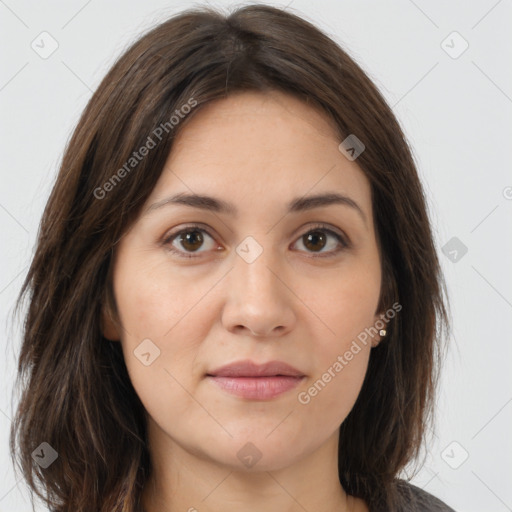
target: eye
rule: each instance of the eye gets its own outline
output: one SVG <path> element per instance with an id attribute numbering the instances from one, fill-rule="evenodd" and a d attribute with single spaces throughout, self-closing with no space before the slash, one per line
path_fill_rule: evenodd
<path id="1" fill-rule="evenodd" d="M 201 253 L 211 250 L 220 250 L 220 248 L 206 229 L 198 225 L 190 225 L 176 232 L 169 234 L 162 243 L 173 253 L 180 257 L 187 258 L 199 257 Z M 294 245 L 300 242 L 306 247 L 306 252 L 313 253 L 311 257 L 332 257 L 344 249 L 350 246 L 343 236 L 322 224 L 318 224 L 306 232 L 296 241 Z M 328 250 L 323 251 L 327 246 Z"/>
<path id="2" fill-rule="evenodd" d="M 178 232 L 172 233 L 163 241 L 163 245 L 168 246 L 168 249 L 173 253 L 185 258 L 199 257 L 193 253 L 200 253 L 212 250 L 215 246 L 213 238 L 206 230 L 198 225 L 193 225 L 182 229 Z M 205 251 L 198 251 L 209 238 L 210 243 L 208 243 Z"/>
<path id="3" fill-rule="evenodd" d="M 301 242 L 308 252 L 313 252 L 312 257 L 331 257 L 337 255 L 340 251 L 349 247 L 349 244 L 343 236 L 322 224 L 318 224 L 301 236 L 296 243 Z M 327 246 L 328 250 L 323 251 Z M 330 237 L 331 242 L 328 241 Z"/>

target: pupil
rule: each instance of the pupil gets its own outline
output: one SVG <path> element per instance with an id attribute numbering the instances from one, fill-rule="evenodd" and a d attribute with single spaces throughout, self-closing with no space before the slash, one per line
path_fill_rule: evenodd
<path id="1" fill-rule="evenodd" d="M 196 230 L 188 232 L 183 236 L 182 234 L 181 239 L 182 245 L 187 249 L 194 250 L 198 249 L 202 245 L 203 237 L 199 231 Z M 192 247 L 187 247 L 186 244 L 191 244 Z"/>
<path id="2" fill-rule="evenodd" d="M 312 242 L 314 246 L 319 241 L 317 240 L 322 240 L 323 242 L 322 246 L 319 248 L 322 249 L 325 245 L 325 235 L 321 232 L 317 231 L 309 233 L 306 237 L 306 241 L 305 245 L 308 249 L 312 249 L 309 247 L 309 243 Z"/>

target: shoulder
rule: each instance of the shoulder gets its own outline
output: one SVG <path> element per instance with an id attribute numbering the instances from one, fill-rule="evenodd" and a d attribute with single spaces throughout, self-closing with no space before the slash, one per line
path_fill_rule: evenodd
<path id="1" fill-rule="evenodd" d="M 412 484 L 403 480 L 397 480 L 396 482 L 397 490 L 400 497 L 398 510 L 405 512 L 456 512 L 452 508 L 431 494 Z"/>

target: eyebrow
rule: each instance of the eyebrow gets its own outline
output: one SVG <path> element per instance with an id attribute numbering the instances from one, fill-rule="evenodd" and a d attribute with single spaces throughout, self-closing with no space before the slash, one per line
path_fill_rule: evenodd
<path id="1" fill-rule="evenodd" d="M 145 215 L 152 211 L 168 205 L 182 205 L 205 210 L 237 216 L 238 212 L 237 208 L 232 204 L 220 199 L 205 195 L 182 193 L 178 193 L 155 203 L 146 208 Z M 361 216 L 366 226 L 367 222 L 366 215 L 362 209 L 354 200 L 347 196 L 337 193 L 324 193 L 320 194 L 300 197 L 292 200 L 285 206 L 288 213 L 296 213 L 331 205 L 342 205 L 350 207 L 356 211 Z"/>

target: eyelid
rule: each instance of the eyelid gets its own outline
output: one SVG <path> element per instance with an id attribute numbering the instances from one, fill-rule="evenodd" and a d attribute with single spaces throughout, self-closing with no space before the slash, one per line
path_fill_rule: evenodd
<path id="1" fill-rule="evenodd" d="M 316 253 L 306 251 L 307 257 L 314 258 L 332 258 L 337 256 L 342 252 L 352 247 L 350 240 L 341 230 L 323 222 L 316 222 L 303 231 L 303 225 L 298 231 L 303 234 L 298 235 L 292 245 L 293 245 L 299 241 L 301 237 L 311 232 L 318 231 L 323 231 L 334 236 L 342 247 L 331 251 Z M 305 252 L 304 250 L 299 252 Z"/>
<path id="2" fill-rule="evenodd" d="M 305 224 L 296 230 L 297 236 L 303 236 L 308 233 L 317 230 L 321 230 L 332 234 L 340 238 L 342 243 L 348 247 L 350 244 L 350 240 L 346 234 L 340 229 L 335 227 L 330 224 L 319 221 L 320 222 L 316 222 L 312 221 Z"/>
<path id="3" fill-rule="evenodd" d="M 210 232 L 210 228 L 205 224 L 199 223 L 189 223 L 191 224 L 180 225 L 179 229 L 172 231 L 166 233 L 163 237 L 161 241 L 161 245 L 167 245 L 176 237 L 181 233 L 191 231 L 195 229 L 205 232 L 209 236 L 213 239 L 216 237 Z"/>
<path id="4" fill-rule="evenodd" d="M 296 231 L 303 233 L 298 235 L 292 245 L 293 245 L 303 236 L 311 232 L 318 230 L 323 231 L 335 237 L 342 248 L 322 253 L 307 253 L 307 251 L 298 251 L 305 252 L 313 258 L 327 258 L 336 256 L 343 250 L 351 248 L 351 243 L 349 238 L 342 232 L 338 232 L 338 229 L 328 224 L 321 222 L 313 222 L 313 225 L 307 226 L 310 222 Z M 162 246 L 167 246 L 169 251 L 185 259 L 190 259 L 200 257 L 202 253 L 207 251 L 188 252 L 175 249 L 170 244 L 177 236 L 184 232 L 196 230 L 204 232 L 215 241 L 215 236 L 211 234 L 210 229 L 207 225 L 200 223 L 191 223 L 189 224 L 181 225 L 179 229 L 165 234 L 161 242 Z"/>

